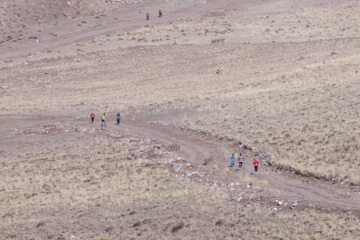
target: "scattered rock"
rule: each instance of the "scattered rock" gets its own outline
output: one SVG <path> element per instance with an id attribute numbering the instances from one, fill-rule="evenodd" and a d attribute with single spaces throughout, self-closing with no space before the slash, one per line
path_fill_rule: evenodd
<path id="1" fill-rule="evenodd" d="M 155 166 L 158 164 L 156 163 L 148 163 L 143 166 L 145 167 L 150 167 Z"/>
<path id="2" fill-rule="evenodd" d="M 210 42 L 213 44 L 224 43 L 225 41 L 224 37 L 223 39 L 215 39 Z"/>
<path id="3" fill-rule="evenodd" d="M 224 225 L 223 224 L 223 220 L 221 219 L 222 220 L 218 220 L 215 225 L 218 226 Z"/>
<path id="4" fill-rule="evenodd" d="M 173 227 L 172 229 L 172 233 L 174 233 L 184 228 L 184 223 L 180 223 L 180 224 Z"/>
<path id="5" fill-rule="evenodd" d="M 129 214 L 129 215 L 133 215 L 137 213 L 135 211 L 131 211 Z"/>
<path id="6" fill-rule="evenodd" d="M 141 225 L 144 223 L 142 221 L 137 221 L 137 222 L 133 224 L 134 229 L 136 227 L 142 226 Z"/>
<path id="7" fill-rule="evenodd" d="M 105 232 L 108 232 L 112 231 L 113 228 L 111 227 L 107 227 L 105 230 Z"/>
<path id="8" fill-rule="evenodd" d="M 45 225 L 45 223 L 43 222 L 39 222 L 36 227 L 37 228 L 38 228 Z"/>
<path id="9" fill-rule="evenodd" d="M 143 219 L 143 224 L 148 224 L 152 222 L 151 219 L 145 219 L 144 221 Z"/>
<path id="10" fill-rule="evenodd" d="M 174 224 L 172 223 L 168 223 L 164 229 L 164 233 L 165 232 Z"/>
<path id="11" fill-rule="evenodd" d="M 296 205 L 297 207 L 299 200 L 296 200 L 292 202 L 290 208 L 290 209 L 294 209 Z"/>
<path id="12" fill-rule="evenodd" d="M 183 164 L 179 163 L 174 166 L 174 171 L 177 172 L 180 170 L 181 170 L 181 169 L 183 166 Z"/>
<path id="13" fill-rule="evenodd" d="M 144 229 L 142 229 L 138 234 L 138 236 L 142 236 L 143 232 L 148 231 L 148 229 L 146 228 Z"/>
<path id="14" fill-rule="evenodd" d="M 198 172 L 190 172 L 192 173 L 188 173 L 187 176 L 187 177 L 191 178 L 196 177 L 196 176 L 201 177 Z"/>
<path id="15" fill-rule="evenodd" d="M 216 72 L 216 74 L 222 74 L 222 72 L 219 68 Z"/>

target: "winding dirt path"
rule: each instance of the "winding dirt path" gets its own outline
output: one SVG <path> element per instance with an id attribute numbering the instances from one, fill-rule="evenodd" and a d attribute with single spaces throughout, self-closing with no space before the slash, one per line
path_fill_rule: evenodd
<path id="1" fill-rule="evenodd" d="M 221 144 L 217 145 L 212 142 L 208 142 L 201 139 L 194 135 L 190 135 L 184 131 L 170 127 L 149 124 L 132 121 L 125 121 L 121 123 L 121 127 L 126 129 L 127 133 L 144 137 L 153 138 L 168 144 L 175 143 L 179 144 L 185 157 L 188 161 L 193 163 L 202 164 L 203 159 L 211 155 L 215 159 L 224 159 L 222 152 L 226 151 L 226 149 L 221 148 Z M 324 188 L 308 184 L 296 179 L 291 178 L 287 175 L 280 175 L 276 173 L 268 171 L 263 172 L 263 171 L 254 177 L 266 180 L 270 186 L 301 195 L 305 199 L 311 202 L 315 202 L 319 205 L 325 205 L 335 207 L 356 209 L 360 209 L 360 201 L 359 194 L 351 196 L 347 196 L 337 193 L 336 189 L 330 190 Z M 215 162 L 222 167 L 227 167 L 230 162 L 221 160 Z M 247 162 L 246 169 L 252 169 L 251 163 Z M 116 129 L 116 127 L 110 125 L 110 129 Z"/>
<path id="2" fill-rule="evenodd" d="M 117 128 L 109 123 L 108 128 L 117 131 L 126 131 L 130 134 L 153 138 L 166 143 L 177 143 L 180 145 L 185 158 L 190 162 L 201 164 L 204 158 L 211 156 L 216 159 L 219 166 L 226 167 L 229 163 L 223 160 L 223 154 L 227 150 L 222 146 L 210 141 L 206 141 L 195 135 L 190 135 L 184 131 L 168 127 L 127 120 L 121 122 L 121 128 Z M 258 175 L 253 177 L 267 180 L 270 185 L 276 188 L 296 193 L 311 201 L 338 207 L 357 209 L 360 208 L 360 198 L 359 194 L 345 196 L 338 193 L 335 188 L 333 191 L 320 187 L 303 183 L 286 175 L 280 175 L 270 172 L 262 172 Z M 116 25 L 104 27 L 104 26 L 81 33 L 73 33 L 66 36 L 61 36 L 55 39 L 43 42 L 37 45 L 27 46 L 23 48 L 1 53 L 0 60 L 22 56 L 30 53 L 64 45 L 91 38 L 97 36 L 139 27 L 144 25 L 144 20 L 135 22 L 123 23 Z M 179 11 L 167 14 L 162 18 L 155 18 L 149 21 L 152 24 L 159 24 L 185 17 L 232 8 L 238 4 L 249 2 L 249 0 L 234 0 L 220 1 L 211 2 L 206 4 L 179 10 Z M 249 161 L 246 166 L 248 170 L 252 167 Z M 84 125 L 84 122 L 77 121 L 75 124 Z"/>
<path id="3" fill-rule="evenodd" d="M 143 121 L 127 120 L 121 120 L 120 127 L 113 122 L 108 122 L 106 129 L 136 137 L 154 139 L 167 145 L 175 143 L 181 146 L 181 150 L 180 155 L 187 161 L 198 165 L 202 165 L 204 159 L 211 155 L 221 170 L 229 166 L 229 161 L 224 159 L 224 154 L 229 154 L 229 149 L 234 149 L 234 142 L 221 143 L 217 139 L 205 137 L 199 132 L 160 124 L 153 124 Z M 327 208 L 350 209 L 359 211 L 360 207 L 360 194 L 347 191 L 343 194 L 339 186 L 321 180 L 319 185 L 305 183 L 290 174 L 279 174 L 260 165 L 260 172 L 256 175 L 251 175 L 251 178 L 257 178 L 261 180 L 266 180 L 269 186 L 280 191 L 293 194 L 310 203 Z M 35 126 L 40 124 L 61 122 L 61 124 L 68 124 L 82 128 L 89 128 L 89 124 L 88 119 L 77 120 L 66 118 L 62 118 L 42 116 L 5 116 L 0 118 L 3 124 L 2 133 L 8 135 L 5 141 L 0 142 L 1 150 L 17 155 L 17 151 L 35 151 L 43 149 L 42 143 L 50 145 L 62 141 L 64 135 L 55 136 L 56 140 L 52 139 L 51 142 L 43 138 L 41 142 L 26 138 L 16 138 L 16 132 L 14 136 L 9 135 L 14 130 L 9 126 L 24 129 Z M 251 162 L 246 160 L 254 158 L 252 152 L 243 150 L 245 161 L 244 171 L 249 174 L 253 168 Z M 225 176 L 222 172 L 218 173 L 229 183 L 234 180 L 234 174 L 242 174 L 236 171 L 231 171 L 231 173 Z M 100 126 L 91 125 L 91 128 L 97 128 Z"/>
<path id="4" fill-rule="evenodd" d="M 44 41 L 38 44 L 30 44 L 26 46 L 2 52 L 0 55 L 0 60 L 10 59 L 26 55 L 33 52 L 44 51 L 44 50 L 66 45 L 84 40 L 90 39 L 97 36 L 133 29 L 144 26 L 144 24 L 149 24 L 156 25 L 186 17 L 192 17 L 207 13 L 214 11 L 220 11 L 236 7 L 237 5 L 246 3 L 247 2 L 251 2 L 251 0 L 226 0 L 224 1 L 218 0 L 199 5 L 197 5 L 180 9 L 174 12 L 170 12 L 166 14 L 161 18 L 152 18 L 148 21 L 143 19 L 132 22 L 124 22 L 113 24 L 108 24 L 104 26 L 99 26 L 95 28 L 85 30 L 84 32 L 78 33 L 73 33 L 69 32 L 68 34 Z"/>

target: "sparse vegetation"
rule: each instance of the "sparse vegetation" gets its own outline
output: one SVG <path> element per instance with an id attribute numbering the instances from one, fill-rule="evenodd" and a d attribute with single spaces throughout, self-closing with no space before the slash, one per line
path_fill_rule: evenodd
<path id="1" fill-rule="evenodd" d="M 150 21 L 141 20 L 145 15 L 144 9 L 152 9 L 154 2 L 147 0 L 135 3 L 131 1 L 77 1 L 64 8 L 65 2 L 43 2 L 40 8 L 35 0 L 14 4 L 8 1 L 0 7 L 2 17 L 0 93 L 0 165 L 1 237 L 11 239 L 155 239 L 355 239 L 359 239 L 359 212 L 356 198 L 360 190 L 359 92 L 359 67 L 358 27 L 360 18 L 358 1 L 353 0 L 319 4 L 315 1 L 302 1 L 290 8 L 276 0 L 264 4 L 257 1 L 247 3 L 249 8 L 225 1 L 206 2 L 182 1 L 169 1 L 164 4 L 166 18 L 155 20 L 152 12 Z M 244 169 L 228 168 L 231 151 L 238 157 L 239 151 L 244 154 Z M 98 118 L 106 110 L 108 126 L 101 129 Z M 259 174 L 253 173 L 252 160 L 255 156 L 260 162 Z M 120 125 L 115 125 L 115 115 L 119 110 L 124 117 Z M 95 123 L 91 126 L 86 118 L 92 112 L 96 113 Z M 21 52 L 25 53 L 9 58 L 11 51 Z M 186 12 L 189 6 L 195 9 L 190 14 Z M 78 36 L 88 37 L 70 42 Z"/>

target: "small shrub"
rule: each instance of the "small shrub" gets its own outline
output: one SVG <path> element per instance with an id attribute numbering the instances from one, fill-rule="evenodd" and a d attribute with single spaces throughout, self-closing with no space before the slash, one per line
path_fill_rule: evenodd
<path id="1" fill-rule="evenodd" d="M 181 150 L 181 148 L 179 144 L 175 143 L 172 144 L 167 147 L 168 152 L 169 151 L 173 151 L 177 152 Z"/>
<path id="2" fill-rule="evenodd" d="M 203 161 L 203 165 L 209 165 L 212 161 L 213 157 L 212 159 L 212 156 L 209 157 L 204 159 Z"/>

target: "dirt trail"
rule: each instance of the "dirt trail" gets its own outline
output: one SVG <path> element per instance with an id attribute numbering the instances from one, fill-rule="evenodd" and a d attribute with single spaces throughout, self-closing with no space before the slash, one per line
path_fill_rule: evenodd
<path id="1" fill-rule="evenodd" d="M 237 5 L 252 1 L 246 0 L 229 0 L 225 1 L 215 1 L 200 5 L 198 5 L 181 9 L 175 12 L 170 12 L 166 14 L 161 18 L 152 18 L 148 21 L 143 19 L 133 22 L 118 23 L 110 24 L 91 29 L 88 29 L 81 33 L 69 33 L 66 35 L 62 36 L 42 42 L 35 45 L 29 45 L 7 51 L 3 51 L 0 56 L 0 60 L 3 60 L 23 56 L 33 52 L 36 52 L 61 46 L 98 36 L 136 28 L 144 26 L 146 24 L 150 24 L 154 25 L 163 23 L 186 17 L 192 17 L 214 11 L 219 11 L 236 7 Z"/>
<path id="2" fill-rule="evenodd" d="M 223 155 L 220 153 L 225 150 L 217 148 L 213 143 L 208 143 L 200 139 L 197 139 L 193 136 L 189 136 L 185 133 L 180 135 L 178 130 L 173 130 L 169 127 L 159 126 L 130 121 L 121 122 L 121 127 L 126 129 L 129 133 L 154 138 L 165 143 L 178 143 L 188 161 L 193 163 L 202 164 L 203 159 L 211 155 L 216 159 L 223 159 Z M 329 205 L 333 207 L 340 207 L 356 209 L 360 207 L 359 200 L 356 196 L 344 196 L 339 194 L 335 191 L 330 191 L 326 189 L 308 184 L 291 178 L 286 175 L 279 175 L 273 172 L 262 172 L 258 175 L 253 177 L 267 180 L 271 186 L 301 195 L 305 200 L 316 202 L 320 205 Z M 217 164 L 222 167 L 228 167 L 228 161 L 216 161 Z M 248 169 L 252 169 L 251 163 L 248 162 L 246 168 Z M 116 128 L 110 125 L 109 127 L 116 130 Z"/>
<path id="3" fill-rule="evenodd" d="M 183 158 L 189 162 L 201 165 L 204 159 L 210 156 L 214 159 L 217 165 L 222 169 L 228 167 L 230 161 L 224 160 L 224 153 L 229 153 L 227 150 L 233 148 L 233 143 L 225 144 L 219 143 L 213 139 L 206 140 L 199 134 L 170 126 L 166 126 L 161 124 L 151 124 L 147 122 L 128 120 L 122 120 L 119 127 L 113 122 L 108 122 L 106 129 L 117 132 L 124 133 L 141 138 L 147 138 L 154 139 L 165 144 L 171 144 L 175 143 L 180 145 Z M 360 194 L 344 195 L 339 192 L 339 187 L 327 185 L 327 187 L 313 185 L 294 178 L 291 174 L 278 174 L 272 171 L 268 171 L 260 166 L 260 173 L 251 177 L 266 180 L 271 187 L 300 196 L 303 199 L 316 205 L 331 208 L 360 209 Z M 21 128 L 25 126 L 34 126 L 42 123 L 55 122 L 60 122 L 63 124 L 73 123 L 78 127 L 89 128 L 89 124 L 87 120 L 78 120 L 64 119 L 42 116 L 40 123 L 38 117 L 34 118 L 29 116 L 20 120 L 17 117 L 13 118 L 8 116 L 3 122 L 5 128 L 12 126 L 17 126 Z M 13 143 L 2 142 L 2 147 L 0 150 L 4 150 L 9 153 L 18 151 L 18 149 L 24 150 L 25 141 L 16 140 L 11 137 Z M 245 171 L 249 173 L 252 166 L 250 161 L 245 161 Z M 41 147 L 37 142 L 36 146 L 30 144 L 33 151 Z M 230 174 L 224 178 L 228 178 L 228 182 L 232 182 L 234 177 Z M 4 134 L 9 135 L 10 130 L 6 130 Z"/>
<path id="4" fill-rule="evenodd" d="M 124 131 L 124 128 L 130 134 L 150 137 L 166 143 L 178 143 L 181 147 L 185 158 L 190 162 L 201 164 L 204 158 L 212 156 L 216 159 L 223 159 L 223 155 L 224 149 L 202 139 L 191 136 L 184 132 L 183 133 L 170 127 L 155 125 L 128 120 L 122 122 L 120 128 L 116 128 L 114 125 L 108 124 L 108 128 L 118 131 Z M 349 196 L 344 196 L 337 193 L 335 189 L 332 191 L 319 187 L 301 182 L 286 175 L 281 175 L 271 172 L 262 172 L 255 177 L 267 180 L 271 186 L 298 194 L 311 201 L 336 207 L 353 208 L 359 208 L 360 204 L 359 195 Z M 52 40 L 41 42 L 41 44 L 27 46 L 12 51 L 4 52 L 0 55 L 0 60 L 22 56 L 32 52 L 39 51 L 64 45 L 91 38 L 97 36 L 139 27 L 144 25 L 144 19 L 139 21 L 109 26 L 90 29 L 82 33 L 71 33 L 66 36 L 61 36 Z M 252 2 L 249 0 L 230 0 L 226 1 L 215 1 L 201 5 L 179 10 L 179 11 L 167 14 L 162 18 L 155 18 L 150 20 L 149 23 L 154 24 L 160 24 L 180 18 L 216 11 L 233 8 L 238 4 Z M 226 167 L 229 162 L 221 161 L 216 161 L 219 166 Z M 75 124 L 84 125 L 84 122 L 77 121 Z M 246 168 L 250 169 L 251 166 L 248 162 Z"/>

